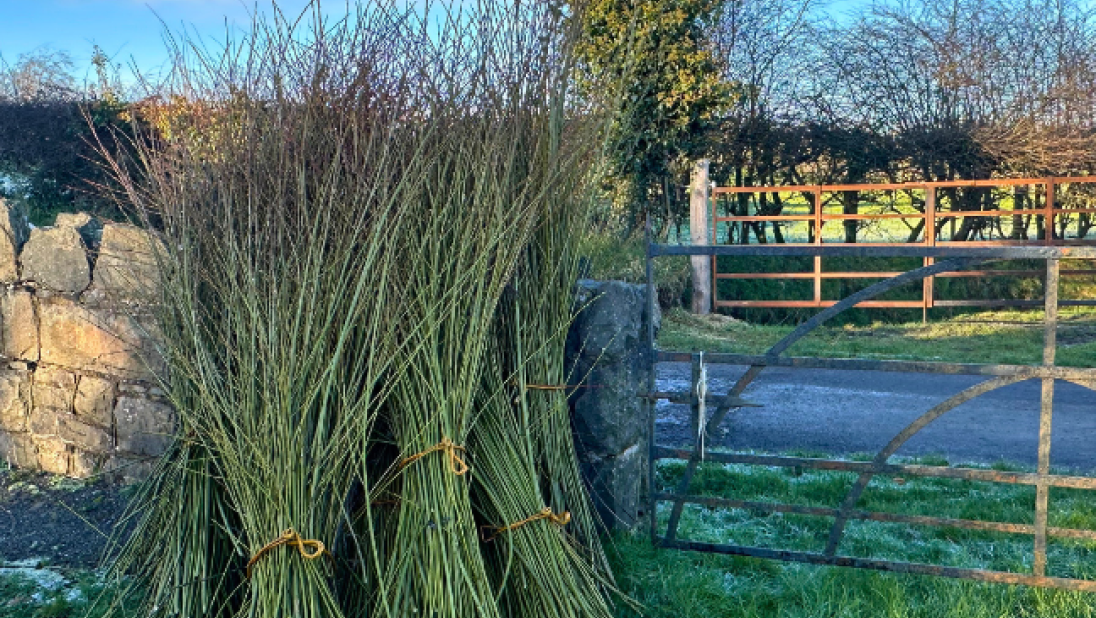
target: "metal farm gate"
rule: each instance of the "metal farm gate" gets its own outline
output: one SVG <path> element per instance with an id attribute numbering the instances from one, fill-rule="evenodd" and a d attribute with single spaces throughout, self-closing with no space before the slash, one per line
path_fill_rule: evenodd
<path id="1" fill-rule="evenodd" d="M 648 310 L 652 316 L 656 295 L 652 262 L 662 256 L 779 256 L 882 258 L 921 258 L 925 266 L 889 277 L 822 309 L 762 355 L 705 353 L 703 361 L 750 367 L 726 394 L 704 396 L 710 417 L 703 420 L 697 391 L 698 355 L 656 350 L 653 322 L 648 320 L 647 344 L 652 362 L 693 361 L 694 387 L 687 393 L 657 392 L 653 366 L 646 396 L 650 433 L 649 499 L 650 533 L 655 546 L 826 565 L 839 566 L 1096 592 L 1096 581 L 1047 576 L 1047 537 L 1096 541 L 1096 530 L 1048 526 L 1048 500 L 1051 487 L 1096 490 L 1096 478 L 1050 473 L 1051 437 L 1055 381 L 1067 381 L 1096 391 L 1096 370 L 1059 367 L 1055 364 L 1061 260 L 1096 258 L 1096 247 L 1038 246 L 887 245 L 742 245 L 683 246 L 652 244 L 648 225 L 646 274 Z M 809 369 L 865 370 L 985 376 L 986 380 L 951 396 L 925 412 L 892 439 L 871 461 L 852 461 L 733 452 L 706 452 L 706 462 L 851 472 L 857 475 L 841 503 L 829 508 L 695 495 L 689 491 L 702 456 L 699 425 L 703 422 L 708 433 L 715 432 L 731 410 L 748 404 L 739 398 L 759 373 L 769 366 Z M 1045 261 L 1045 319 L 1043 364 L 1030 366 L 801 357 L 783 355 L 790 346 L 837 314 L 905 284 L 917 283 L 935 275 L 960 272 L 997 261 L 1018 259 Z M 1027 380 L 1042 381 L 1037 471 L 1033 473 L 903 464 L 890 461 L 897 450 L 919 431 L 961 404 L 991 391 Z M 1008 572 L 859 557 L 842 553 L 841 544 L 848 523 L 855 520 L 901 523 L 1033 536 L 1033 567 L 1031 572 Z M 947 478 L 1035 486 L 1034 524 L 1023 524 L 859 510 L 858 502 L 876 475 Z M 814 552 L 700 542 L 679 538 L 681 517 L 686 504 L 746 510 L 755 513 L 785 513 L 833 519 L 823 552 Z M 655 404 L 659 399 L 691 404 L 694 441 L 691 448 L 676 448 L 655 444 Z M 680 483 L 673 491 L 656 491 L 656 462 L 668 459 L 687 461 Z M 665 525 L 660 525 L 657 505 L 671 503 Z"/>

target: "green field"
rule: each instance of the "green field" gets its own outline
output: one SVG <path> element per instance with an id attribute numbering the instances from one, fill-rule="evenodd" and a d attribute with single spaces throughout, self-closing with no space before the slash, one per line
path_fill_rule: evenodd
<path id="1" fill-rule="evenodd" d="M 857 215 L 903 215 L 903 217 L 868 219 L 855 221 L 858 242 L 925 242 L 924 228 L 918 225 L 924 217 L 924 190 L 886 191 L 859 191 Z M 1007 239 L 1024 230 L 1028 239 L 1036 239 L 1038 226 L 1030 201 L 1019 203 L 1012 188 L 992 191 L 991 207 L 983 206 L 982 210 L 1016 211 L 1019 216 L 982 217 L 980 230 L 970 240 L 990 240 Z M 767 242 L 775 242 L 774 226 L 779 226 L 783 242 L 809 242 L 812 224 L 809 219 L 814 207 L 804 194 L 787 192 L 778 194 L 783 202 L 778 215 L 806 217 L 796 221 L 765 222 Z M 962 217 L 946 216 L 963 207 L 952 203 L 945 191 L 938 191 L 937 209 L 940 241 L 953 238 L 956 228 L 962 225 Z M 1088 197 L 1066 185 L 1058 185 L 1058 208 L 1087 208 L 1091 206 Z M 1057 214 L 1056 229 L 1060 230 L 1064 222 L 1067 238 L 1081 237 L 1081 218 L 1089 214 Z M 846 233 L 845 222 L 841 220 L 827 220 L 822 227 L 822 242 L 844 242 Z M 750 215 L 775 212 L 770 192 L 765 205 L 761 204 L 758 194 L 750 194 L 745 212 Z M 844 211 L 838 193 L 823 194 L 823 215 L 839 215 Z M 728 216 L 734 196 L 724 194 L 719 196 L 717 207 L 720 216 Z M 729 223 L 721 222 L 716 226 L 717 242 L 726 242 Z"/>
<path id="2" fill-rule="evenodd" d="M 900 324 L 875 323 L 867 325 L 822 326 L 794 345 L 784 355 L 980 363 L 1021 364 L 1041 364 L 1043 351 L 1042 311 L 1003 311 L 962 315 L 926 324 L 919 321 Z M 671 310 L 664 316 L 658 342 L 660 348 L 670 350 L 760 354 L 792 331 L 795 325 L 764 325 L 752 324 L 719 315 L 697 316 L 681 310 Z M 1063 309 L 1058 330 L 1057 364 L 1065 366 L 1096 367 L 1096 311 L 1085 309 Z"/>

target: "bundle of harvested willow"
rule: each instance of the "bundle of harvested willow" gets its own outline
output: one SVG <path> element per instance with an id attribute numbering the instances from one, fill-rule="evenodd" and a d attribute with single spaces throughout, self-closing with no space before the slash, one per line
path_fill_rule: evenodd
<path id="1" fill-rule="evenodd" d="M 608 616 L 610 579 L 576 461 L 563 390 L 529 391 L 528 384 L 566 384 L 563 351 L 576 271 L 575 234 L 586 212 L 583 197 L 598 131 L 589 114 L 578 114 L 570 90 L 575 23 L 552 2 L 441 11 L 397 9 L 395 3 L 371 3 L 337 24 L 325 23 L 314 6 L 311 20 L 257 20 L 250 35 L 222 55 L 182 48 L 173 86 L 188 101 L 169 122 L 134 136 L 131 156 L 109 159 L 127 201 L 164 240 L 160 262 L 167 282 L 157 307 L 169 371 L 164 384 L 179 415 L 179 438 L 133 506 L 136 531 L 114 561 L 116 573 L 131 574 L 147 615 L 198 616 Z"/>

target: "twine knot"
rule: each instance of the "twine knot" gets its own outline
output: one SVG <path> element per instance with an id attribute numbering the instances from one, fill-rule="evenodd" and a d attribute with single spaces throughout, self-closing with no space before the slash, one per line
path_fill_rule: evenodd
<path id="1" fill-rule="evenodd" d="M 445 452 L 448 456 L 448 460 L 451 471 L 458 476 L 465 474 L 471 469 L 457 451 L 465 452 L 465 448 L 452 442 L 448 437 L 444 437 L 439 443 L 421 452 L 406 458 L 400 462 L 401 469 L 422 458 L 431 453 L 439 451 Z"/>
<path id="2" fill-rule="evenodd" d="M 489 542 L 493 540 L 504 532 L 512 531 L 525 525 L 543 519 L 547 519 L 561 527 L 565 526 L 571 521 L 571 515 L 569 511 L 565 511 L 561 513 L 554 513 L 550 507 L 546 507 L 537 513 L 521 521 L 502 527 L 494 528 L 494 532 L 490 536 L 486 536 L 481 532 L 484 541 Z M 486 529 L 491 529 L 491 527 L 483 527 Z"/>
<path id="3" fill-rule="evenodd" d="M 247 578 L 251 577 L 252 568 L 265 554 L 282 545 L 287 545 L 297 548 L 301 556 L 309 561 L 326 554 L 330 556 L 323 542 L 313 539 L 306 539 L 302 537 L 292 528 L 288 528 L 278 537 L 259 550 L 249 561 L 246 567 Z"/>

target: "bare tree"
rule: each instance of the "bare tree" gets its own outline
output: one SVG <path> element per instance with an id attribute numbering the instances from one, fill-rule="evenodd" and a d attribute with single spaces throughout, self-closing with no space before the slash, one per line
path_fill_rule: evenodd
<path id="1" fill-rule="evenodd" d="M 73 100 L 79 95 L 73 75 L 75 66 L 68 52 L 42 47 L 28 53 L 21 54 L 13 65 L 9 64 L 0 57 L 0 97 L 15 101 Z"/>
<path id="2" fill-rule="evenodd" d="M 1093 103 L 1096 97 L 1092 15 L 1078 0 L 897 0 L 874 3 L 851 28 L 833 28 L 825 38 L 825 57 L 836 80 L 822 93 L 827 107 L 850 126 L 867 126 L 876 134 L 893 136 L 902 164 L 896 175 L 904 179 L 948 180 L 1018 174 L 1066 174 L 1091 169 L 1093 158 Z M 941 197 L 955 211 L 993 210 L 996 197 L 989 189 L 946 190 Z M 983 232 L 991 219 L 965 216 L 951 235 L 955 240 L 965 240 Z M 1023 192 L 1012 197 L 1022 206 L 1028 198 Z M 1013 224 L 1013 235 L 1027 228 Z"/>
<path id="3" fill-rule="evenodd" d="M 795 115 L 801 90 L 799 82 L 806 74 L 804 59 L 812 54 L 808 36 L 816 0 L 740 0 L 724 4 L 717 19 L 713 39 L 724 70 L 723 79 L 732 84 L 736 97 L 734 107 L 715 125 L 711 140 L 713 149 L 713 177 L 737 186 L 756 186 L 791 182 L 798 166 L 804 163 L 802 146 L 803 128 Z M 766 224 L 757 221 L 732 230 L 732 241 L 746 243 L 753 236 L 757 242 L 767 242 Z M 756 212 L 765 215 L 779 214 L 783 208 L 781 195 L 760 193 L 757 197 Z M 741 193 L 730 206 L 735 214 L 747 214 L 751 196 Z M 784 241 L 780 225 L 773 224 L 771 228 L 775 242 Z"/>

